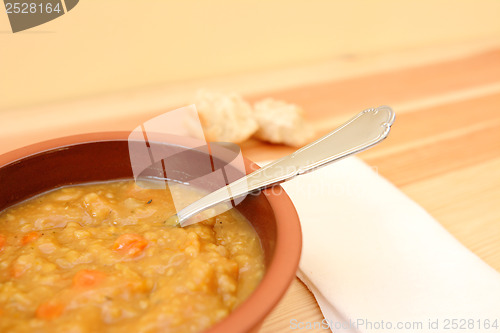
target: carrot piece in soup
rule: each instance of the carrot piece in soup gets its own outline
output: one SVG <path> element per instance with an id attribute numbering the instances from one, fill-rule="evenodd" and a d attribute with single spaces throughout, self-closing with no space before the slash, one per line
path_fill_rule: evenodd
<path id="1" fill-rule="evenodd" d="M 78 272 L 74 275 L 73 282 L 73 287 L 88 288 L 93 287 L 99 284 L 105 279 L 106 275 L 106 274 L 100 271 L 94 270 L 82 270 Z"/>
<path id="2" fill-rule="evenodd" d="M 0 252 L 2 252 L 4 248 L 6 241 L 6 237 L 4 235 L 0 234 Z"/>
<path id="3" fill-rule="evenodd" d="M 130 257 L 135 257 L 141 254 L 141 253 L 148 244 L 147 240 L 139 235 L 135 234 L 123 234 L 116 240 L 112 248 L 113 250 L 123 254 Z"/>
<path id="4" fill-rule="evenodd" d="M 53 301 L 48 301 L 48 302 L 41 303 L 37 309 L 35 314 L 37 318 L 46 320 L 50 320 L 55 319 L 61 316 L 64 310 L 64 306 L 61 303 Z"/>
<path id="5" fill-rule="evenodd" d="M 41 233 L 35 231 L 27 233 L 24 237 L 23 237 L 21 241 L 22 245 L 25 245 L 30 243 L 41 237 Z"/>

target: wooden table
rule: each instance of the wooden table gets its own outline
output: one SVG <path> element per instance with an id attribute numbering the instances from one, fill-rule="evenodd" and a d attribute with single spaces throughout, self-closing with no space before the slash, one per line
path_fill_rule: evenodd
<path id="1" fill-rule="evenodd" d="M 277 97 L 304 105 L 309 111 L 309 117 L 325 132 L 322 115 L 332 111 L 338 115 L 382 104 L 394 105 L 397 117 L 390 136 L 387 141 L 373 149 L 360 154 L 361 158 L 423 207 L 463 244 L 496 270 L 500 270 L 500 49 L 490 51 L 456 60 L 355 78 L 342 81 L 307 86 L 272 94 Z M 323 317 L 312 295 L 297 278 L 286 295 L 264 324 L 262 332 L 288 332 L 291 318 L 301 321 L 321 321 Z M 264 153 L 260 144 L 247 143 L 243 148 L 250 158 L 257 159 L 278 157 L 292 151 L 287 148 L 268 146 Z"/>
<path id="2" fill-rule="evenodd" d="M 261 73 L 238 77 L 207 80 L 112 96 L 107 96 L 23 110 L 0 111 L 0 153 L 40 140 L 80 132 L 123 129 L 130 130 L 142 122 L 179 104 L 189 91 L 201 87 L 227 87 L 244 92 L 252 100 L 270 96 L 299 104 L 305 108 L 308 118 L 321 135 L 363 109 L 384 104 L 392 106 L 398 115 L 389 139 L 379 146 L 359 156 L 423 207 L 463 244 L 496 270 L 500 270 L 500 43 L 477 44 L 404 52 L 397 54 L 335 59 L 328 63 L 297 69 Z M 297 278 L 281 302 L 264 323 L 261 333 L 288 332 L 291 318 L 301 321 L 321 321 L 323 317 L 312 295 Z M 241 146 L 247 157 L 254 160 L 274 159 L 292 152 L 291 148 L 266 144 L 252 139 Z M 169 102 L 161 96 L 170 95 Z"/>

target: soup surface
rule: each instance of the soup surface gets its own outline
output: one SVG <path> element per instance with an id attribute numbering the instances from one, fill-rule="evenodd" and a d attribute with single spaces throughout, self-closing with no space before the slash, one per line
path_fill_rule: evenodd
<path id="1" fill-rule="evenodd" d="M 0 332 L 122 332 L 200 332 L 225 317 L 254 290 L 264 274 L 264 258 L 259 238 L 248 221 L 234 209 L 196 224 L 183 228 L 166 224 L 168 217 L 175 213 L 171 192 L 178 190 L 187 203 L 193 201 L 201 194 L 182 185 L 171 186 L 169 190 L 148 188 L 132 181 L 119 181 L 61 188 L 33 198 L 0 213 Z"/>

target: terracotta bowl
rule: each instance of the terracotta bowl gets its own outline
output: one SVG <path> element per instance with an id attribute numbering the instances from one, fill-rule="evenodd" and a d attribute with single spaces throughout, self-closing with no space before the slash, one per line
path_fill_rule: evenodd
<path id="1" fill-rule="evenodd" d="M 0 194 L 0 211 L 32 196 L 65 185 L 129 178 L 133 176 L 128 149 L 127 132 L 109 132 L 80 135 L 62 138 L 39 143 L 0 155 L 0 183 L 2 187 Z M 249 298 L 231 313 L 228 317 L 211 328 L 206 332 L 257 332 L 265 318 L 277 304 L 286 291 L 295 275 L 300 256 L 301 244 L 301 233 L 299 221 L 296 211 L 291 201 L 284 191 L 267 189 L 258 195 L 249 196 L 236 208 L 252 223 L 260 238 L 264 249 L 267 271 L 261 283 Z M 255 164 L 245 159 L 245 165 L 247 174 L 259 167 Z M 161 145 L 176 145 L 162 141 Z"/>

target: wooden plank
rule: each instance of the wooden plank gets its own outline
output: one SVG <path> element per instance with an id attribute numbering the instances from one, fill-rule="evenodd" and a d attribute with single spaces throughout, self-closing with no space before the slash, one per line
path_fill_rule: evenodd
<path id="1" fill-rule="evenodd" d="M 311 85 L 273 92 L 271 96 L 277 99 L 281 99 L 295 103 L 304 107 L 310 120 L 324 122 L 326 117 L 346 115 L 379 105 L 396 105 L 408 101 L 421 99 L 430 96 L 440 95 L 469 88 L 500 82 L 500 50 L 496 49 L 487 52 L 460 59 L 411 68 L 402 69 L 365 76 Z M 251 96 L 249 100 L 253 101 L 270 96 L 270 93 Z"/>
<path id="2" fill-rule="evenodd" d="M 416 110 L 415 112 L 398 114 L 396 109 L 396 121 L 387 140 L 376 149 L 369 150 L 361 155 L 367 159 L 386 156 L 398 152 L 426 143 L 439 141 L 455 137 L 466 136 L 473 132 L 482 130 L 496 125 L 500 120 L 500 113 L 498 107 L 500 104 L 500 92 L 492 95 L 476 98 L 458 102 L 454 102 L 443 105 Z"/>
<path id="3" fill-rule="evenodd" d="M 453 105 L 443 108 L 428 110 L 428 113 L 403 114 L 398 120 L 398 124 L 394 128 L 390 138 L 384 144 L 379 146 L 380 153 L 365 156 L 360 154 L 369 164 L 377 167 L 380 173 L 386 177 L 397 186 L 403 186 L 424 179 L 489 160 L 500 156 L 500 113 L 495 112 L 498 104 L 495 104 L 495 99 L 486 98 L 469 102 L 473 105 L 477 105 L 477 109 L 470 109 L 466 102 L 459 105 Z M 470 115 L 471 110 L 478 110 L 474 113 L 478 120 L 484 114 L 486 119 L 470 131 L 464 131 L 462 135 L 448 137 L 443 135 L 440 129 L 441 123 L 446 121 L 455 122 L 457 117 Z M 424 140 L 420 135 L 428 130 L 429 126 L 434 128 L 429 135 L 432 140 Z M 442 113 L 447 114 L 452 109 L 455 114 L 449 118 L 441 117 Z M 400 145 L 398 150 L 390 150 L 395 145 Z M 399 139 L 406 140 L 406 150 L 405 143 L 399 144 Z M 461 122 L 462 125 L 456 124 L 453 126 L 465 126 L 466 122 Z M 387 148 L 388 154 L 382 152 Z M 429 113 L 436 115 L 429 117 Z"/>
<path id="4" fill-rule="evenodd" d="M 372 158 L 365 160 L 371 165 L 376 167 L 382 175 L 383 175 L 397 186 L 402 186 L 462 168 L 486 161 L 499 156 L 500 142 L 500 124 L 493 127 L 471 133 L 467 136 L 450 139 L 409 149 L 407 151 L 378 158 Z"/>

